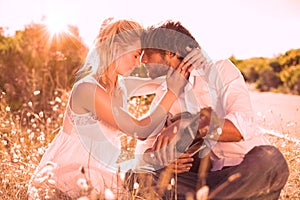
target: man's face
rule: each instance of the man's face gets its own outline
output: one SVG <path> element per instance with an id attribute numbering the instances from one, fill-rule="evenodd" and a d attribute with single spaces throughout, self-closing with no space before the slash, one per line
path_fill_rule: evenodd
<path id="1" fill-rule="evenodd" d="M 148 76 L 153 79 L 157 78 L 158 77 L 166 75 L 168 71 L 170 66 L 167 62 L 165 58 L 159 52 L 152 50 L 146 49 L 145 51 L 144 49 L 144 54 L 142 56 L 142 61 L 145 65 L 148 72 Z"/>

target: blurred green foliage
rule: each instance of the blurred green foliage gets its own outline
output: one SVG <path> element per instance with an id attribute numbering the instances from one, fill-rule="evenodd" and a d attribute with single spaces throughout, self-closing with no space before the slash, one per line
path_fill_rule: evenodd
<path id="1" fill-rule="evenodd" d="M 246 82 L 255 84 L 256 88 L 262 91 L 273 91 L 278 92 L 295 94 L 300 95 L 300 49 L 292 49 L 282 54 L 277 56 L 273 58 L 256 57 L 248 59 L 241 60 L 237 59 L 233 56 L 230 57 L 230 59 L 239 69 L 242 73 L 246 81 Z"/>
<path id="2" fill-rule="evenodd" d="M 26 26 L 24 30 L 18 31 L 12 36 L 5 36 L 3 29 L 0 28 L 0 91 L 6 94 L 7 101 L 13 110 L 19 109 L 25 102 L 34 101 L 40 103 L 34 108 L 39 109 L 47 109 L 48 102 L 59 92 L 68 89 L 72 86 L 74 79 L 74 73 L 83 62 L 88 50 L 79 35 L 78 29 L 70 25 L 66 31 L 56 35 L 52 35 L 44 24 L 39 24 L 33 23 Z"/>

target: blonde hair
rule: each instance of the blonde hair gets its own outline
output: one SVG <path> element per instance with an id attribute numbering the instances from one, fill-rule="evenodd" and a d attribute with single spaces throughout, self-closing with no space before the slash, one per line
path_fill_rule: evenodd
<path id="1" fill-rule="evenodd" d="M 127 20 L 123 20 L 113 21 L 112 18 L 107 18 L 102 24 L 98 35 L 95 40 L 93 45 L 82 68 L 77 72 L 77 78 L 80 79 L 89 74 L 96 74 L 98 79 L 102 77 L 105 81 L 110 82 L 106 77 L 106 73 L 109 66 L 120 56 L 130 51 L 135 50 L 129 48 L 134 44 L 140 39 L 143 30 L 141 25 L 135 21 Z"/>

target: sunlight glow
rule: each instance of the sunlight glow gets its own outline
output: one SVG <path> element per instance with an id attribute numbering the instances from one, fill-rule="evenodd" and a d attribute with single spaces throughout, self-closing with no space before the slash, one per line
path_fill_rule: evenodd
<path id="1" fill-rule="evenodd" d="M 52 16 L 46 19 L 46 22 L 47 28 L 51 36 L 52 37 L 60 35 L 58 34 L 66 33 L 68 32 L 68 28 L 67 23 L 62 19 L 65 19 L 61 16 L 55 15 L 56 16 Z"/>

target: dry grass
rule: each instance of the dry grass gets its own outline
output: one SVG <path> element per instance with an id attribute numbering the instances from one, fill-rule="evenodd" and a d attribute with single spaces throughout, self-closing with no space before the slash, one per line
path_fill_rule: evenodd
<path id="1" fill-rule="evenodd" d="M 286 159 L 289 167 L 290 173 L 290 175 L 286 184 L 280 195 L 280 200 L 291 199 L 300 199 L 300 143 L 289 140 L 285 138 L 281 138 L 271 135 L 266 136 L 268 137 L 270 141 L 274 146 L 278 147 Z"/>
<path id="2" fill-rule="evenodd" d="M 5 102 L 5 95 L 3 92 L 1 95 L 0 109 L 1 113 L 0 120 L 0 157 L 1 161 L 0 166 L 0 179 L 1 183 L 0 190 L 0 195 L 1 199 L 13 200 L 16 199 L 26 199 L 26 193 L 29 180 L 39 162 L 42 155 L 50 142 L 59 130 L 61 123 L 67 100 L 67 93 L 63 96 L 54 96 L 53 101 L 49 102 L 52 108 L 53 108 L 51 112 L 46 113 L 42 111 L 33 112 L 35 102 L 28 102 L 20 111 L 12 112 Z M 290 169 L 290 176 L 287 183 L 282 192 L 280 199 L 300 199 L 300 144 L 285 138 L 279 138 L 268 134 L 268 136 L 271 142 L 280 149 L 288 162 Z M 50 194 L 52 191 L 45 191 Z"/>

